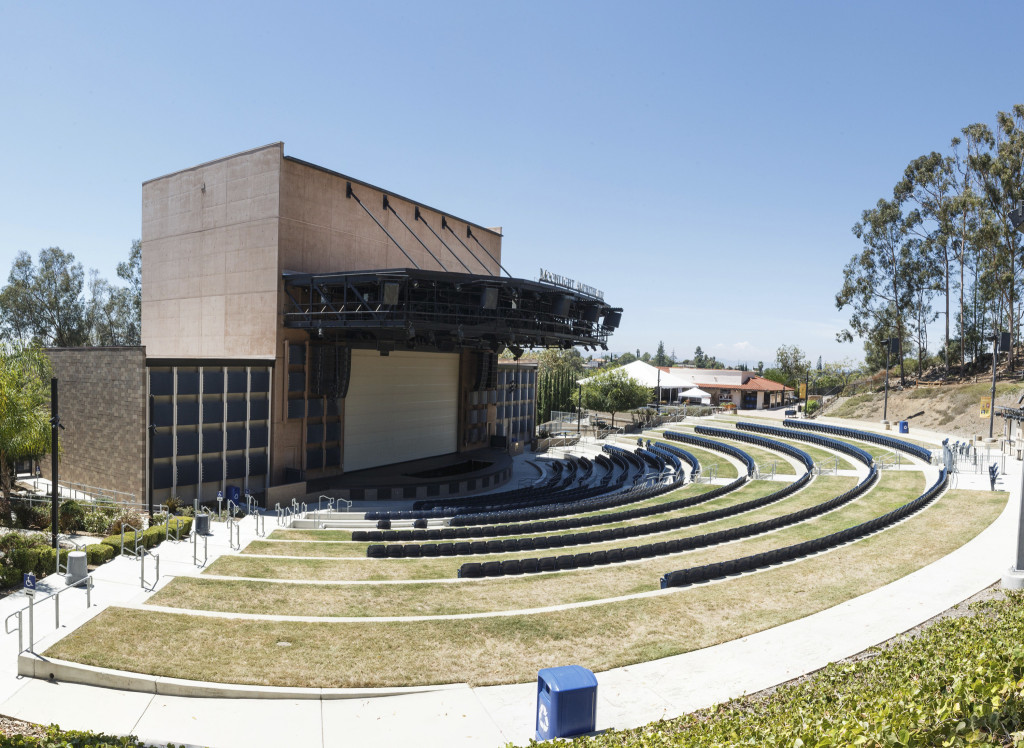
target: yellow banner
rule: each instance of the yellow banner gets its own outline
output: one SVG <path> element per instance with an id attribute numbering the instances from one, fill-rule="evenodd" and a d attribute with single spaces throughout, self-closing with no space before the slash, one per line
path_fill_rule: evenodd
<path id="1" fill-rule="evenodd" d="M 799 395 L 800 399 L 806 399 L 806 383 L 800 383 L 799 388 Z"/>
<path id="2" fill-rule="evenodd" d="M 980 399 L 980 418 L 985 419 L 989 419 L 991 415 L 991 397 L 984 397 Z"/>

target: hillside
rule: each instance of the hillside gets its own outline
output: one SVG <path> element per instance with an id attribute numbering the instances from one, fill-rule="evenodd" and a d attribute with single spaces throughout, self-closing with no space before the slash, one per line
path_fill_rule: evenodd
<path id="1" fill-rule="evenodd" d="M 893 422 L 905 419 L 921 411 L 925 412 L 911 421 L 911 433 L 915 427 L 943 432 L 962 437 L 970 437 L 976 434 L 988 435 L 988 420 L 980 418 L 980 400 L 991 393 L 991 381 L 977 383 L 919 386 L 905 390 L 889 389 L 888 419 Z M 871 393 L 852 396 L 827 409 L 825 416 L 870 421 L 882 421 L 884 393 Z M 1024 382 L 997 382 L 996 405 L 1016 407 L 1017 401 L 1024 392 Z M 1000 436 L 1003 426 L 1002 419 L 997 416 L 995 420 L 994 435 Z"/>

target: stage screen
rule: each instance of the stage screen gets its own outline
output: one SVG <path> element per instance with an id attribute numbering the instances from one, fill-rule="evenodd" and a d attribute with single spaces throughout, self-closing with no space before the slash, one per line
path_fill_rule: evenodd
<path id="1" fill-rule="evenodd" d="M 394 350 L 389 356 L 381 356 L 376 350 L 353 350 L 350 383 L 344 407 L 344 468 L 346 472 L 456 452 L 457 446 L 458 390 L 459 354 L 420 353 Z"/>

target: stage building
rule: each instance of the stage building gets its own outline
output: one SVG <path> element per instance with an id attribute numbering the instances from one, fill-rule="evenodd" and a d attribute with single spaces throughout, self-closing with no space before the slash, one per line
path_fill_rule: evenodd
<path id="1" fill-rule="evenodd" d="M 604 346 L 622 316 L 595 291 L 558 277 L 539 281 L 511 277 L 503 262 L 501 229 L 484 227 L 333 171 L 285 155 L 282 142 L 149 180 L 142 188 L 142 345 L 103 364 L 122 367 L 113 378 L 137 383 L 120 388 L 118 398 L 132 414 L 144 413 L 143 437 L 121 440 L 106 470 L 132 465 L 132 477 L 104 478 L 102 468 L 90 468 L 89 483 L 137 487 L 145 505 L 174 497 L 210 501 L 233 486 L 278 502 L 317 488 L 345 485 L 338 479 L 388 475 L 380 470 L 400 463 L 427 468 L 408 471 L 379 497 L 437 495 L 493 487 L 508 478 L 507 461 L 493 460 L 494 468 L 459 477 L 459 464 L 478 464 L 479 454 L 507 451 L 533 438 L 537 369 L 514 362 L 498 364 L 499 351 L 541 347 Z M 97 349 L 54 352 L 54 366 L 62 387 L 62 404 L 96 389 L 103 377 L 82 377 Z M 100 431 L 90 423 L 105 413 L 78 415 L 80 427 L 67 435 L 62 474 L 70 480 L 82 468 L 78 447 Z M 404 475 L 439 472 L 453 478 L 430 487 Z M 441 460 L 434 469 L 423 460 Z"/>

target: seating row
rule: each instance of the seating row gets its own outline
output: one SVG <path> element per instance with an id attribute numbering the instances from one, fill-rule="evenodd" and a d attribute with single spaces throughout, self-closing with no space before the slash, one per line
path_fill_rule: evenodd
<path id="1" fill-rule="evenodd" d="M 705 503 L 737 489 L 745 483 L 746 479 L 742 477 L 727 485 L 717 487 L 706 493 L 651 506 L 639 507 L 609 514 L 578 516 L 542 521 L 500 525 L 496 524 L 476 527 L 453 527 L 425 530 L 387 530 L 353 531 L 352 540 L 358 542 L 395 542 L 448 540 L 555 532 L 599 525 L 616 523 L 690 507 Z"/>
<path id="2" fill-rule="evenodd" d="M 765 552 L 723 562 L 718 562 L 667 573 L 660 579 L 662 588 L 688 585 L 762 568 L 833 548 L 845 543 L 886 528 L 923 508 L 940 494 L 948 484 L 948 471 L 943 468 L 937 481 L 919 497 L 886 514 L 832 534 Z"/>
<path id="3" fill-rule="evenodd" d="M 931 463 L 932 455 L 931 450 L 893 437 L 855 429 L 803 420 L 787 419 L 782 422 L 788 427 L 813 431 L 877 444 L 892 450 L 897 450 L 922 460 L 927 463 Z"/>
<path id="4" fill-rule="evenodd" d="M 796 481 L 768 495 L 729 507 L 724 507 L 704 513 L 673 518 L 653 523 L 573 535 L 515 539 L 455 545 L 473 554 L 506 553 L 611 541 L 684 528 L 735 515 L 777 502 L 803 487 L 811 478 L 811 473 L 805 473 Z M 785 526 L 784 516 L 758 523 L 758 529 L 752 531 L 748 529 L 754 525 L 731 528 L 719 532 L 651 544 L 659 548 L 667 547 L 671 550 L 654 551 L 653 555 L 679 552 L 732 540 Z M 374 549 L 372 557 L 390 557 L 390 546 L 369 546 Z M 801 521 L 813 515 L 812 507 L 793 514 L 800 517 L 794 521 Z M 402 551 L 393 551 L 398 554 L 404 553 L 410 546 L 404 546 Z M 457 552 L 453 555 L 463 555 Z"/>
<path id="5" fill-rule="evenodd" d="M 670 431 L 666 431 L 662 433 L 665 438 L 690 444 L 710 450 L 726 453 L 740 460 L 746 468 L 748 476 L 752 476 L 756 468 L 753 458 L 747 453 L 733 446 L 692 434 Z"/>
<path id="6" fill-rule="evenodd" d="M 694 430 L 699 434 L 724 439 L 733 439 L 741 441 L 770 450 L 787 454 L 801 461 L 809 472 L 814 469 L 814 461 L 809 454 L 791 445 L 746 433 L 697 425 Z"/>
<path id="7" fill-rule="evenodd" d="M 745 422 L 740 422 L 735 425 L 737 429 L 767 434 L 782 438 L 786 438 L 809 442 L 832 450 L 841 452 L 850 456 L 870 467 L 874 464 L 874 457 L 865 450 L 849 443 L 816 434 L 770 426 Z"/>

